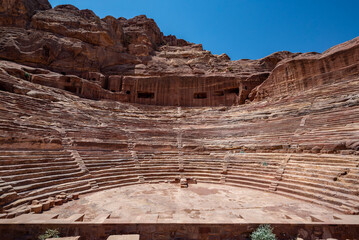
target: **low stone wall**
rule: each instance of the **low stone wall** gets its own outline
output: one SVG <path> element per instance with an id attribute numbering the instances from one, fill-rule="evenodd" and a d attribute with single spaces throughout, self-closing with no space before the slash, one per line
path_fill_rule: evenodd
<path id="1" fill-rule="evenodd" d="M 202 239 L 206 240 L 229 239 L 247 240 L 250 235 L 259 225 L 257 224 L 149 224 L 91 224 L 87 223 L 53 224 L 20 224 L 0 224 L 0 232 L 1 240 L 34 240 L 47 229 L 59 229 L 61 236 L 81 236 L 81 240 L 105 240 L 109 235 L 122 234 L 140 234 L 140 240 L 154 239 L 158 240 L 177 239 Z M 305 240 L 324 239 L 332 238 L 337 239 L 358 239 L 359 233 L 359 224 L 336 225 L 324 224 L 314 224 L 270 224 L 273 228 L 278 240 L 284 240 L 295 239 L 299 237 Z"/>

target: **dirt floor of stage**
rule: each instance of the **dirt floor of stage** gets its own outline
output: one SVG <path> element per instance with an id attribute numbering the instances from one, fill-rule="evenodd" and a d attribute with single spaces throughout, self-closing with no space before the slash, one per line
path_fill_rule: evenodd
<path id="1" fill-rule="evenodd" d="M 60 218 L 65 218 L 74 214 L 85 214 L 85 220 L 90 221 L 100 215 L 109 214 L 109 218 L 113 218 L 127 222 L 176 222 L 180 223 L 185 222 L 219 222 L 228 223 L 235 222 L 239 219 L 254 218 L 261 219 L 262 217 L 269 218 L 275 222 L 278 219 L 288 218 L 289 216 L 304 220 L 314 215 L 327 215 L 339 213 L 334 210 L 325 207 L 272 193 L 245 188 L 234 187 L 226 185 L 198 183 L 200 184 L 192 184 L 187 188 L 180 188 L 178 184 L 161 183 L 159 184 L 145 184 L 128 186 L 106 190 L 85 195 L 81 195 L 79 200 L 69 202 L 61 206 L 57 206 L 46 213 L 58 213 Z"/>

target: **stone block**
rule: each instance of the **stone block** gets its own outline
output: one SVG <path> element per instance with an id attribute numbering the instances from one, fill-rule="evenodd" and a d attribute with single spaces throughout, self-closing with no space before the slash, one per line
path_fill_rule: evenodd
<path id="1" fill-rule="evenodd" d="M 49 200 L 50 205 L 50 209 L 51 208 L 55 206 L 55 200 Z"/>
<path id="2" fill-rule="evenodd" d="M 63 204 L 63 200 L 61 199 L 56 199 L 55 201 L 55 205 L 62 205 Z"/>
<path id="3" fill-rule="evenodd" d="M 31 208 L 31 212 L 37 213 L 41 213 L 42 211 L 42 204 L 37 204 L 39 205 L 32 205 Z"/>
<path id="4" fill-rule="evenodd" d="M 49 210 L 50 208 L 50 201 L 45 201 L 47 202 L 42 203 L 42 210 L 45 211 Z"/>
<path id="5" fill-rule="evenodd" d="M 140 235 L 136 234 L 131 234 L 127 235 L 112 235 L 107 238 L 107 240 L 138 240 L 140 239 Z"/>
<path id="6" fill-rule="evenodd" d="M 72 237 L 68 237 L 54 238 L 49 238 L 45 240 L 80 240 L 80 236 L 76 236 Z"/>
<path id="7" fill-rule="evenodd" d="M 78 200 L 79 198 L 79 194 L 78 193 L 74 193 L 73 195 L 72 193 L 73 199 L 74 200 Z"/>

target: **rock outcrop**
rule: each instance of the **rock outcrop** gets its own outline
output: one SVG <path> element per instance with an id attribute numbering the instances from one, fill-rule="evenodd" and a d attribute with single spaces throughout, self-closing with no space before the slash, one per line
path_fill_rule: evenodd
<path id="1" fill-rule="evenodd" d="M 338 83 L 342 80 L 359 75 L 359 36 L 357 38 L 331 48 L 321 54 L 315 53 L 308 53 L 290 57 L 283 60 L 275 67 L 267 79 L 251 93 L 252 97 L 258 100 L 269 98 L 286 96 L 299 93 L 326 84 Z"/>
<path id="2" fill-rule="evenodd" d="M 10 27 L 18 27 L 27 28 L 31 18 L 38 10 L 47 10 L 51 9 L 50 3 L 46 0 L 4 0 L 6 1 L 1 1 L 0 6 L 0 25 Z"/>
<path id="3" fill-rule="evenodd" d="M 149 19 L 143 15 L 128 19 L 108 16 L 101 19 L 90 10 L 81 10 L 71 5 L 62 5 L 52 8 L 47 1 L 37 1 L 31 2 L 20 0 L 2 3 L 3 13 L 0 19 L 0 58 L 33 67 L 46 69 L 65 75 L 74 75 L 94 82 L 105 91 L 109 90 L 123 96 L 120 100 L 146 104 L 192 106 L 221 105 L 231 105 L 243 103 L 248 99 L 248 95 L 254 87 L 258 86 L 281 60 L 296 55 L 289 52 L 279 52 L 259 60 L 247 60 L 231 61 L 226 54 L 214 55 L 209 51 L 203 50 L 202 45 L 190 43 L 174 36 L 164 36 L 153 19 Z M 92 93 L 92 87 L 85 86 L 79 87 L 76 83 L 74 88 L 81 88 L 83 91 L 71 91 L 79 95 L 98 100 L 99 95 L 107 95 L 107 93 L 98 94 L 96 90 Z M 45 85 L 54 86 L 50 79 Z M 89 94 L 78 94 L 85 91 Z M 67 88 L 64 84 L 61 89 Z"/>
<path id="4" fill-rule="evenodd" d="M 209 51 L 203 50 L 202 45 L 190 43 L 171 35 L 165 37 L 154 21 L 143 15 L 128 19 L 108 16 L 101 19 L 90 10 L 81 10 L 71 5 L 61 5 L 54 8 L 45 0 L 13 0 L 2 2 L 0 10 L 0 58 L 36 68 L 46 69 L 69 77 L 61 77 L 70 81 L 67 85 L 64 81 L 58 81 L 59 76 L 36 82 L 46 85 L 68 90 L 80 96 L 92 99 L 110 99 L 144 104 L 186 106 L 207 106 L 243 104 L 255 100 L 286 96 L 324 84 L 332 83 L 346 77 L 358 74 L 358 38 L 337 46 L 323 53 L 300 53 L 278 52 L 258 60 L 243 60 L 231 61 L 226 54 L 214 55 Z"/>

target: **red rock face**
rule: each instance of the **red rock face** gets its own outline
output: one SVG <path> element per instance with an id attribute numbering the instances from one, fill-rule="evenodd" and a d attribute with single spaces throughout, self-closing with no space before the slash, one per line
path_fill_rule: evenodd
<path id="1" fill-rule="evenodd" d="M 302 54 L 288 58 L 280 62 L 273 70 L 267 80 L 266 80 L 251 93 L 257 100 L 261 100 L 267 98 L 286 96 L 311 89 L 318 86 L 339 82 L 343 79 L 359 75 L 359 38 L 355 38 L 355 39 L 336 46 L 326 51 L 322 54 L 312 53 Z"/>
<path id="2" fill-rule="evenodd" d="M 128 20 L 123 18 L 116 19 L 110 16 L 100 20 L 91 10 L 80 10 L 71 5 L 63 5 L 52 8 L 49 3 L 45 1 L 23 2 L 19 0 L 3 3 L 3 17 L 0 22 L 0 58 L 34 67 L 46 69 L 66 75 L 74 75 L 94 82 L 101 88 L 95 91 L 88 85 L 75 84 L 71 87 L 64 85 L 55 84 L 58 88 L 66 89 L 80 96 L 96 99 L 102 98 L 109 90 L 121 96 L 120 100 L 146 104 L 191 106 L 228 105 L 243 103 L 248 99 L 249 92 L 260 83 L 281 60 L 294 55 L 288 52 L 280 52 L 259 60 L 247 60 L 231 61 L 226 54 L 214 55 L 207 51 L 203 50 L 202 45 L 190 43 L 174 36 L 164 36 L 154 21 L 143 15 Z M 54 86 L 50 79 L 49 82 L 41 81 L 43 85 Z M 19 15 L 27 16 L 23 18 L 15 17 Z M 93 75 L 103 76 L 99 79 Z"/>
<path id="3" fill-rule="evenodd" d="M 26 28 L 30 20 L 33 15 L 38 10 L 46 10 L 51 9 L 51 6 L 47 0 L 7 0 L 5 1 L 1 1 L 0 6 L 0 25 L 3 26 L 22 27 Z"/>
<path id="4" fill-rule="evenodd" d="M 317 86 L 334 82 L 346 77 L 358 74 L 358 38 L 330 49 L 322 54 L 310 53 L 305 54 L 285 52 L 279 52 L 258 60 L 245 60 L 231 61 L 226 54 L 214 55 L 202 49 L 202 45 L 190 43 L 171 35 L 165 37 L 154 21 L 143 15 L 128 20 L 123 18 L 116 19 L 110 16 L 101 19 L 90 10 L 80 10 L 71 5 L 63 5 L 52 8 L 46 0 L 33 1 L 13 0 L 2 2 L 0 10 L 0 58 L 34 67 L 46 69 L 66 75 L 75 75 L 94 83 L 89 85 L 85 80 L 70 80 L 74 84 L 70 87 L 65 84 L 53 84 L 51 78 L 46 81 L 37 81 L 45 85 L 57 87 L 68 90 L 80 96 L 95 99 L 108 98 L 109 94 L 119 96 L 111 99 L 145 104 L 187 106 L 209 106 L 241 104 L 255 100 L 285 96 Z M 95 91 L 93 86 L 97 86 Z"/>

